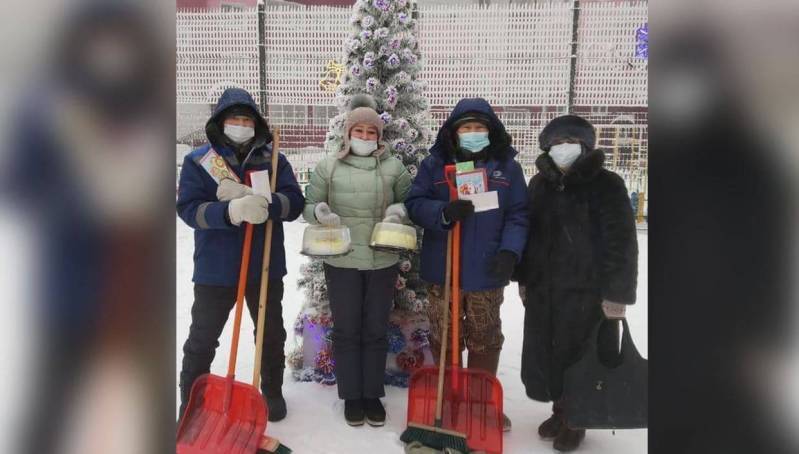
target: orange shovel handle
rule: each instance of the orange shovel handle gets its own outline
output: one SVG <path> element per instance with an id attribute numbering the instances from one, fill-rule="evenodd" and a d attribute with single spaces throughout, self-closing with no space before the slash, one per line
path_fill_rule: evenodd
<path id="1" fill-rule="evenodd" d="M 253 225 L 246 223 L 244 240 L 238 285 L 233 329 L 230 355 L 227 374 L 228 378 L 232 379 L 235 375 L 240 329 L 242 318 L 244 301 L 251 253 L 251 249 L 253 233 Z M 248 174 L 247 180 L 250 179 Z"/>
<path id="2" fill-rule="evenodd" d="M 460 311 L 460 265 L 461 261 L 460 257 L 461 241 L 461 223 L 459 222 L 454 226 L 452 258 L 453 267 L 452 276 L 452 288 L 451 292 L 452 296 L 452 356 L 452 363 L 453 371 L 460 366 L 459 362 L 460 356 L 459 333 Z"/>
<path id="3" fill-rule="evenodd" d="M 457 379 L 458 375 L 457 371 L 460 365 L 459 325 L 460 317 L 460 274 L 461 262 L 460 258 L 461 240 L 461 222 L 456 222 L 453 229 L 452 254 L 452 287 L 451 291 L 452 299 L 452 320 L 451 343 L 451 361 L 452 365 L 451 370 L 452 375 L 451 384 L 453 388 L 457 389 Z M 458 200 L 458 195 L 455 183 L 456 166 L 453 164 L 445 166 L 445 178 L 448 184 L 450 195 L 450 200 Z"/>

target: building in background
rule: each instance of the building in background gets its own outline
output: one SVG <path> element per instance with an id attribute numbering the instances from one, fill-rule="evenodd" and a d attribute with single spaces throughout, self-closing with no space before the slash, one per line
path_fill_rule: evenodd
<path id="1" fill-rule="evenodd" d="M 233 11 L 256 7 L 260 0 L 177 0 L 177 9 L 180 10 L 192 9 L 197 10 L 205 10 L 220 9 L 223 11 Z M 354 0 L 294 0 L 290 1 L 282 0 L 266 0 L 265 4 L 287 4 L 294 3 L 300 5 L 350 6 L 354 4 Z"/>
<path id="2" fill-rule="evenodd" d="M 194 9 L 214 9 L 221 8 L 222 11 L 231 11 L 242 10 L 246 8 L 253 8 L 257 6 L 258 0 L 177 0 L 177 10 Z"/>

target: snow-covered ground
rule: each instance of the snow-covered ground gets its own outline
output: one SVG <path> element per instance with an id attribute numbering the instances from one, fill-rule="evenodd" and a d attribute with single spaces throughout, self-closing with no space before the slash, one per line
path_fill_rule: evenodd
<path id="1" fill-rule="evenodd" d="M 344 454 L 368 452 L 401 453 L 403 449 L 399 436 L 405 428 L 407 389 L 387 387 L 384 401 L 388 415 L 386 427 L 348 427 L 343 418 L 343 402 L 338 399 L 335 387 L 293 381 L 287 368 L 283 392 L 288 404 L 288 417 L 280 423 L 268 423 L 267 433 L 280 440 L 299 454 Z M 506 341 L 502 353 L 499 374 L 505 396 L 504 409 L 513 422 L 513 430 L 504 436 L 505 453 L 553 453 L 552 443 L 540 440 L 536 433 L 537 426 L 550 415 L 550 405 L 536 402 L 527 398 L 520 380 L 520 360 L 522 347 L 524 310 L 518 294 L 518 287 L 514 284 L 506 288 L 501 314 Z M 180 372 L 181 349 L 189 330 L 191 305 L 193 300 L 191 279 L 192 271 L 193 235 L 191 229 L 177 218 L 177 255 L 176 374 Z M 304 223 L 295 222 L 285 226 L 288 274 L 285 278 L 284 319 L 289 336 L 287 351 L 293 344 L 293 323 L 301 308 L 303 296 L 296 287 L 300 264 L 308 260 L 299 254 Z M 589 431 L 581 451 L 593 453 L 638 454 L 647 452 L 647 429 L 621 431 Z M 638 303 L 628 309 L 627 316 L 636 345 L 643 356 L 648 357 L 647 332 L 647 278 L 648 248 L 646 231 L 639 231 L 639 272 Z M 249 335 L 243 334 L 239 349 L 237 375 L 243 381 L 248 381 L 252 375 L 254 348 Z M 211 372 L 223 376 L 226 371 L 232 326 L 230 321 L 223 333 Z M 245 310 L 243 333 L 252 333 L 252 324 Z M 176 414 L 179 402 L 176 384 Z"/>

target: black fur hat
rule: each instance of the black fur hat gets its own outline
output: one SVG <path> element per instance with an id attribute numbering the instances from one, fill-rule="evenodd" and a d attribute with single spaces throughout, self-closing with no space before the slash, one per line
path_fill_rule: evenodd
<path id="1" fill-rule="evenodd" d="M 594 150 L 596 143 L 596 133 L 592 124 L 580 116 L 574 115 L 566 115 L 555 118 L 546 125 L 539 135 L 539 145 L 542 151 L 549 151 L 556 139 L 569 138 L 578 139 L 588 150 Z"/>

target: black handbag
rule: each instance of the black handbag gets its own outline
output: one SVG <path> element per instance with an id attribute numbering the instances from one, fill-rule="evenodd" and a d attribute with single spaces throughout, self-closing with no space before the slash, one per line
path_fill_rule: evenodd
<path id="1" fill-rule="evenodd" d="M 627 321 L 623 319 L 623 334 L 619 361 L 612 366 L 603 364 L 598 353 L 598 338 L 601 324 L 609 321 L 603 319 L 593 330 L 581 358 L 565 370 L 562 404 L 567 425 L 575 429 L 623 429 L 646 428 L 648 423 L 648 361 L 641 357 L 632 340 Z"/>

